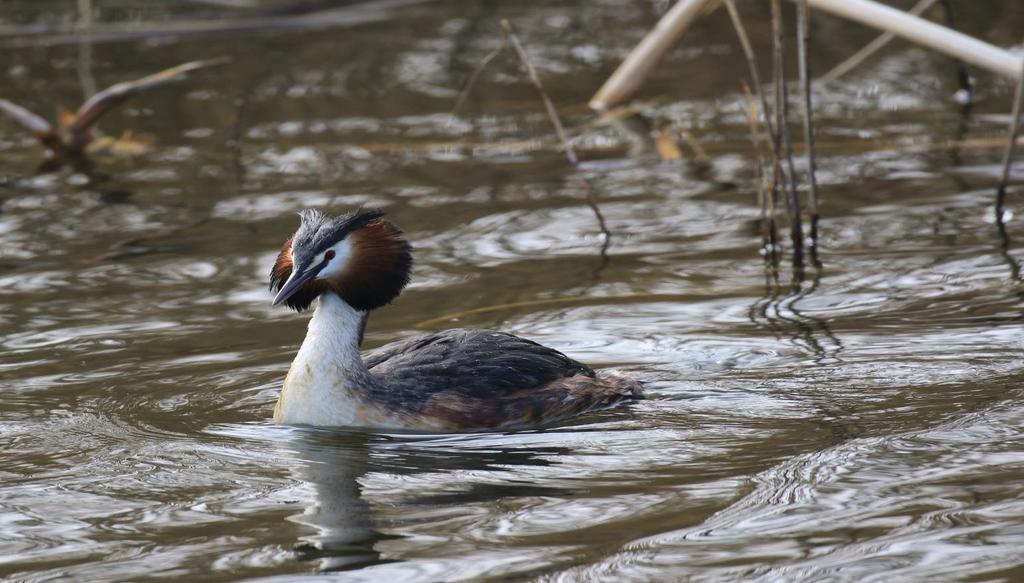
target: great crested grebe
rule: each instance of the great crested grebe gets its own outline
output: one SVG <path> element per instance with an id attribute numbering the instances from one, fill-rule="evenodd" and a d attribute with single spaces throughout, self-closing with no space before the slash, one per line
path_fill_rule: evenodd
<path id="1" fill-rule="evenodd" d="M 270 288 L 277 293 L 273 301 L 301 312 L 319 300 L 303 342 L 287 374 L 274 414 L 275 423 L 436 431 L 452 431 L 534 427 L 643 396 L 641 383 L 614 373 L 599 373 L 555 350 L 507 333 L 487 330 L 452 329 L 395 342 L 361 355 L 360 346 L 369 311 L 391 303 L 408 283 L 412 263 L 411 248 L 398 228 L 384 220 L 382 210 L 360 210 L 332 218 L 316 210 L 302 210 L 300 227 L 281 249 L 270 275 Z"/>

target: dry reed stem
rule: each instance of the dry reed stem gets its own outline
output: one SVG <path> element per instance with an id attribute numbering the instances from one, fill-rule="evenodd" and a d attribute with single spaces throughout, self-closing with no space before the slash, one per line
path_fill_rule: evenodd
<path id="1" fill-rule="evenodd" d="M 1016 139 L 1019 129 L 1020 115 L 1024 98 L 1024 72 L 1022 72 L 1021 80 L 1017 82 L 1012 110 L 1009 141 L 1004 153 L 1001 176 L 997 191 L 995 210 L 997 223 L 1002 224 L 1003 220 L 1003 208 L 1005 203 L 1006 191 L 1010 176 L 1010 168 L 1015 151 Z"/>
<path id="2" fill-rule="evenodd" d="M 771 183 L 767 187 L 767 212 L 763 208 L 762 221 L 766 222 L 770 231 L 769 243 L 771 252 L 775 253 L 778 247 L 777 230 L 775 219 L 778 195 L 783 180 L 779 154 L 778 134 L 769 113 L 770 109 L 759 75 L 755 56 L 744 25 L 733 0 L 725 0 L 725 4 L 745 57 L 752 83 L 759 99 L 767 133 L 767 137 L 772 163 Z M 760 172 L 762 179 L 760 189 L 766 188 L 763 167 L 763 158 L 761 158 L 762 168 Z M 748 103 L 748 112 L 757 112 L 757 107 L 752 108 Z M 750 88 L 744 84 L 745 93 L 750 94 Z M 751 135 L 756 139 L 756 128 Z"/>
<path id="3" fill-rule="evenodd" d="M 803 101 L 803 133 L 808 172 L 809 199 L 808 210 L 810 217 L 810 237 L 812 254 L 816 255 L 816 250 L 818 239 L 819 206 L 818 195 L 818 186 L 816 178 L 816 167 L 813 116 L 810 73 L 809 68 L 809 12 L 806 0 L 799 0 L 797 10 L 797 27 L 799 76 Z"/>
<path id="4" fill-rule="evenodd" d="M 823 75 L 819 80 L 824 82 L 833 81 L 843 76 L 859 66 L 893 40 L 897 35 L 892 32 L 885 32 L 871 41 L 861 49 Z M 917 16 L 922 14 L 933 6 L 939 0 L 921 0 L 907 13 Z"/>
<path id="5" fill-rule="evenodd" d="M 807 0 L 811 8 L 833 14 L 875 28 L 892 32 L 901 37 L 927 48 L 956 58 L 1018 81 L 1024 73 L 1021 67 L 1021 58 L 1003 49 L 951 29 L 872 0 Z"/>
<path id="6" fill-rule="evenodd" d="M 775 254 L 777 233 L 774 219 L 775 217 L 774 200 L 768 187 L 766 175 L 764 170 L 765 162 L 758 138 L 758 126 L 760 117 L 753 96 L 749 87 L 746 83 L 742 83 L 747 105 L 747 118 L 751 145 L 754 154 L 758 188 L 757 193 L 757 198 L 760 211 L 762 246 L 766 253 Z"/>
<path id="7" fill-rule="evenodd" d="M 245 135 L 245 117 L 249 103 L 249 92 L 241 91 L 232 102 L 234 117 L 230 136 L 226 145 L 232 156 L 236 194 L 240 197 L 243 191 L 246 178 L 246 168 L 243 156 L 243 150 Z"/>
<path id="8" fill-rule="evenodd" d="M 666 13 L 655 26 L 630 53 L 590 100 L 590 107 L 596 111 L 603 112 L 631 98 L 642 86 L 646 79 L 661 59 L 677 42 L 689 27 L 701 17 L 715 8 L 720 0 L 679 0 Z"/>
<path id="9" fill-rule="evenodd" d="M 957 72 L 957 80 L 965 94 L 964 104 L 969 106 L 973 102 L 975 92 L 974 83 L 970 75 L 966 64 L 959 58 L 953 57 Z M 941 5 L 945 18 L 948 27 L 955 30 L 955 26 L 953 10 L 950 0 L 941 0 Z"/>
<path id="10" fill-rule="evenodd" d="M 756 60 L 748 35 L 733 0 L 723 0 L 744 54 L 753 86 L 761 105 L 761 110 L 764 114 L 769 135 L 774 142 L 775 130 L 769 115 L 768 101 L 764 93 L 757 67 Z"/>
<path id="11" fill-rule="evenodd" d="M 771 0 L 773 39 L 773 50 L 776 124 L 778 130 L 776 138 L 776 152 L 782 150 L 787 164 L 788 176 L 784 174 L 787 211 L 790 221 L 790 232 L 794 265 L 802 265 L 803 253 L 803 235 L 800 200 L 796 188 L 796 178 L 795 167 L 792 156 L 792 146 L 788 123 L 788 92 L 785 77 L 783 49 L 784 36 L 781 6 L 781 0 Z"/>
<path id="12" fill-rule="evenodd" d="M 897 35 L 915 43 L 1016 80 L 1023 74 L 1020 65 L 1021 58 L 1003 49 L 872 0 L 807 0 L 811 7 Z M 627 100 L 638 91 L 658 62 L 696 20 L 717 6 L 718 0 L 679 0 L 634 49 L 590 101 L 590 107 L 597 111 L 605 111 Z"/>

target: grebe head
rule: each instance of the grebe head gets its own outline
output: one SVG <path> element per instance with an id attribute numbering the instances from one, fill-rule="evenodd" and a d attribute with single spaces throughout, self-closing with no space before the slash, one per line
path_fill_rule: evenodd
<path id="1" fill-rule="evenodd" d="M 277 292 L 272 305 L 284 303 L 296 311 L 306 310 L 317 297 L 324 293 L 335 293 L 350 306 L 361 311 L 371 310 L 387 304 L 397 297 L 408 282 L 412 262 L 410 246 L 402 236 L 401 230 L 383 219 L 383 211 L 362 209 L 332 218 L 313 208 L 300 211 L 301 223 L 294 235 L 286 241 L 270 274 L 270 289 Z"/>

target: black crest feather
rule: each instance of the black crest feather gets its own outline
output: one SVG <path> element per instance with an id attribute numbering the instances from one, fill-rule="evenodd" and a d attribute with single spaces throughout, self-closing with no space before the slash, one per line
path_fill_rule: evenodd
<path id="1" fill-rule="evenodd" d="M 285 243 L 270 273 L 270 289 L 276 293 L 281 290 L 295 269 L 307 270 L 322 252 L 352 235 L 353 250 L 348 275 L 338 280 L 314 280 L 299 289 L 284 302 L 295 311 L 303 311 L 309 308 L 317 297 L 326 291 L 333 290 L 355 309 L 366 311 L 385 305 L 397 297 L 408 282 L 412 262 L 410 245 L 401 237 L 402 231 L 383 219 L 385 213 L 378 209 L 359 209 L 333 218 L 316 209 L 306 209 L 300 212 L 300 226 L 293 236 Z"/>

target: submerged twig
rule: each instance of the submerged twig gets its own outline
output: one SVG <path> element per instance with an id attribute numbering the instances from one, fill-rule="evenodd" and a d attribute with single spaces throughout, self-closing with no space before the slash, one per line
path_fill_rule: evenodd
<path id="1" fill-rule="evenodd" d="M 816 169 L 811 82 L 809 67 L 809 13 L 807 0 L 799 0 L 797 10 L 797 29 L 799 76 L 803 101 L 803 126 L 805 150 L 807 161 L 809 196 L 808 210 L 810 217 L 810 239 L 812 259 L 817 265 L 818 223 L 819 219 L 818 188 L 816 177 Z"/>
<path id="2" fill-rule="evenodd" d="M 157 245 L 147 245 L 146 243 L 169 237 L 176 236 L 185 231 L 201 226 L 214 220 L 212 217 L 205 217 L 182 225 L 178 225 L 165 228 L 159 232 L 140 237 L 121 239 L 112 244 L 106 253 L 81 261 L 85 265 L 90 265 L 105 261 L 118 260 L 141 255 L 156 253 L 173 248 L 173 244 Z"/>
<path id="3" fill-rule="evenodd" d="M 783 151 L 787 166 L 785 185 L 794 266 L 802 265 L 803 257 L 803 238 L 800 200 L 796 188 L 796 178 L 795 167 L 792 156 L 792 144 L 788 124 L 788 97 L 783 58 L 783 26 L 781 8 L 781 0 L 771 0 L 773 39 L 773 49 L 776 125 L 778 129 L 776 137 L 776 152 Z"/>

